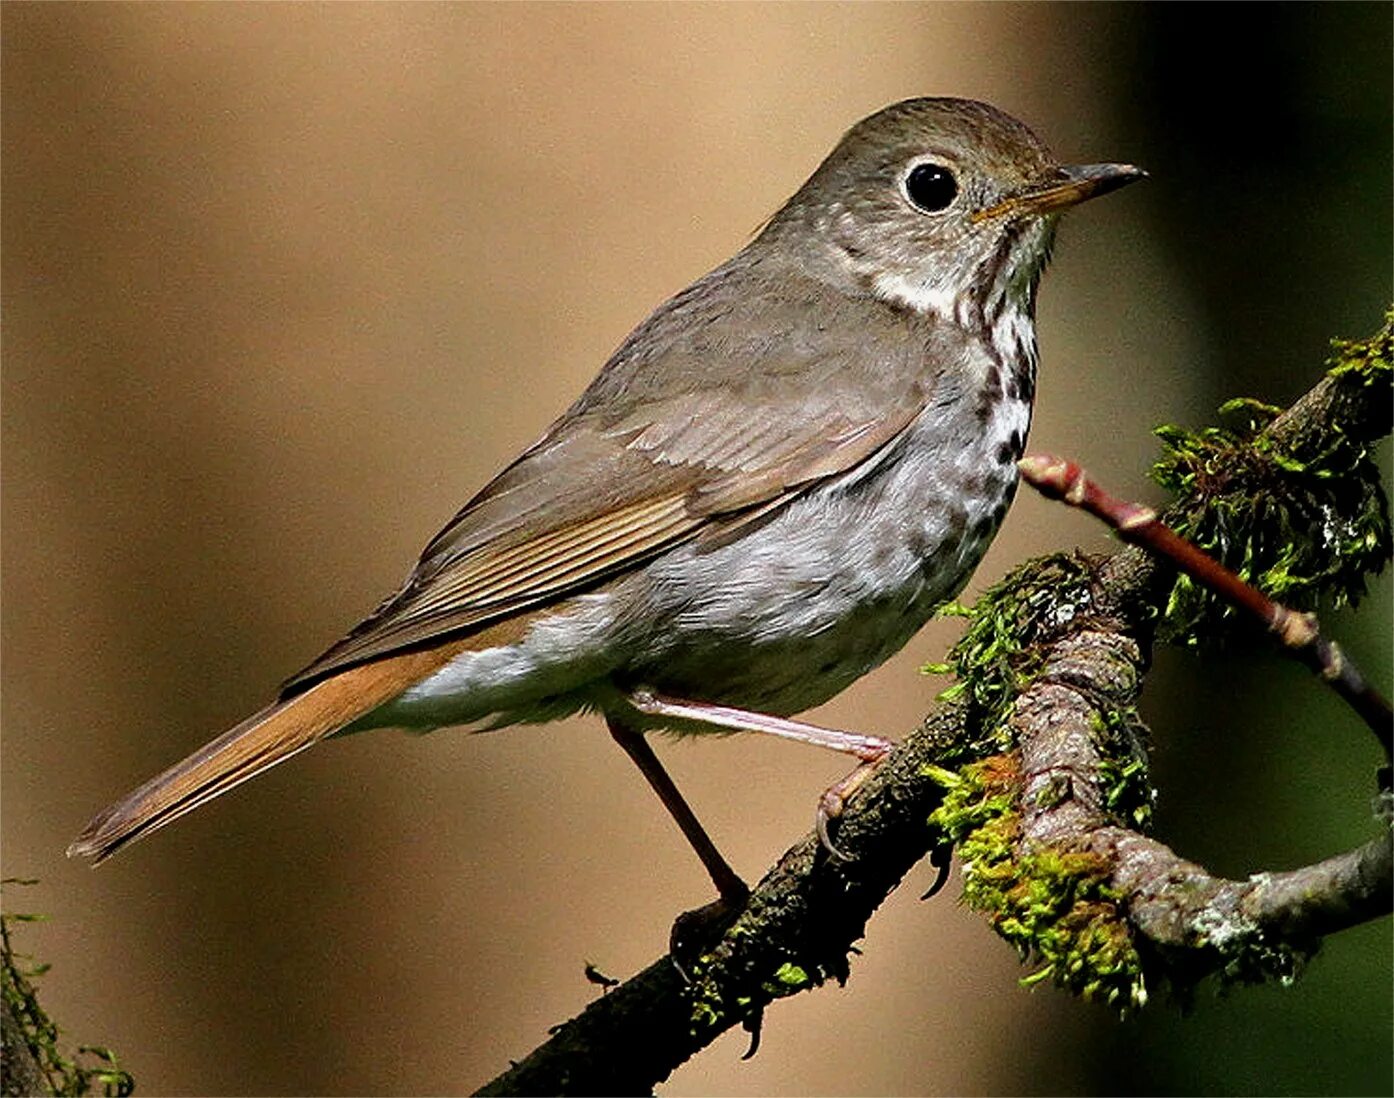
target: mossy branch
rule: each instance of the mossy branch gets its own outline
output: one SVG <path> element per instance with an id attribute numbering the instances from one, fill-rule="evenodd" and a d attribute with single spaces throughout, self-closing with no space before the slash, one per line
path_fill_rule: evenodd
<path id="1" fill-rule="evenodd" d="M 40 916 L 0 912 L 0 1094 L 6 1096 L 55 1096 L 104 1095 L 108 1098 L 122 1098 L 134 1091 L 134 1079 L 120 1066 L 111 1050 L 96 1046 L 80 1046 L 73 1057 L 65 1056 L 58 1046 L 59 1029 L 40 1005 L 32 981 L 49 967 L 34 963 L 13 951 L 10 934 L 12 924 L 39 921 Z M 34 881 L 6 879 L 5 886 L 30 884 Z"/>
<path id="2" fill-rule="evenodd" d="M 950 661 L 959 678 L 941 707 L 899 745 L 848 806 L 836 839 L 850 861 L 832 862 L 812 834 L 790 849 L 759 883 L 741 917 L 707 953 L 680 968 L 667 956 L 597 1000 L 533 1053 L 483 1088 L 481 1094 L 643 1094 L 733 1025 L 757 1034 L 765 1008 L 776 1000 L 848 975 L 848 959 L 870 916 L 919 858 L 955 847 L 964 865 L 965 899 L 1037 967 L 1027 982 L 1049 980 L 1081 995 L 1134 1010 L 1160 985 L 1184 992 L 1210 972 L 1230 980 L 1291 979 L 1322 935 L 1389 913 L 1394 888 L 1387 795 L 1380 802 L 1375 838 L 1356 850 L 1292 872 L 1256 874 L 1243 883 L 1215 877 L 1145 835 L 1154 795 L 1147 771 L 1147 733 L 1134 707 L 1155 637 L 1198 646 L 1235 634 L 1226 608 L 1140 549 L 1128 547 L 1108 556 L 1058 555 L 1021 566 L 983 597 Z M 1391 556 L 1388 507 L 1369 449 L 1390 431 L 1394 314 L 1371 341 L 1337 344 L 1325 378 L 1286 412 L 1244 401 L 1226 407 L 1248 419 L 1243 425 L 1191 433 L 1166 428 L 1158 478 L 1178 495 L 1164 519 L 1271 596 L 1305 610 L 1319 597 L 1354 603 Z"/>

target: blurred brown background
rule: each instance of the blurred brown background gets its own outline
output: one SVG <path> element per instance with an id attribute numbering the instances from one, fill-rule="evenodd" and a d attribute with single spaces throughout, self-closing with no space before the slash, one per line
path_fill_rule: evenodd
<path id="1" fill-rule="evenodd" d="M 1030 122 L 1063 157 L 1143 163 L 1154 179 L 1070 217 L 1041 300 L 1042 384 L 1032 448 L 1073 453 L 1116 487 L 1143 495 L 1155 422 L 1204 422 L 1219 399 L 1242 391 L 1285 402 L 1311 383 L 1329 337 L 1372 331 L 1390 294 L 1390 9 L 1385 5 L 1246 7 L 1242 19 L 1190 6 L 44 5 L 3 4 L 4 575 L 3 873 L 43 880 L 4 903 L 52 915 L 21 942 L 53 964 L 42 995 L 73 1039 L 113 1045 L 147 1094 L 459 1093 L 481 1084 L 587 1002 L 583 961 L 624 977 L 661 952 L 672 915 L 709 898 L 706 878 L 641 780 L 593 720 L 480 737 L 368 735 L 311 752 L 91 873 L 61 852 L 91 812 L 247 712 L 397 583 L 422 544 L 475 488 L 558 413 L 648 309 L 735 250 L 858 117 L 906 95 L 984 97 Z M 664 1094 L 1192 1093 L 1389 1092 L 1389 925 L 1334 939 L 1298 987 L 1202 997 L 1188 1019 L 1164 1006 L 1126 1024 L 1053 992 L 1018 990 L 1016 959 L 948 895 L 920 904 L 925 869 L 876 916 L 848 987 L 802 996 L 771 1011 L 760 1056 L 745 1063 L 735 1034 L 675 1074 Z M 1163 653 L 1148 703 L 1158 738 L 1163 835 L 1230 874 L 1309 860 L 1365 838 L 1373 758 L 1350 719 L 1303 676 L 1268 655 L 1195 657 Z M 782 744 L 736 739 L 659 747 L 723 849 L 752 880 L 809 824 L 816 795 L 846 762 Z M 825 722 L 896 735 L 918 720 L 941 684 L 915 673 L 957 634 L 950 620 L 818 714 Z M 1031 553 L 1107 541 L 1092 525 L 1026 496 L 1018 502 L 974 589 Z M 1337 628 L 1388 687 L 1389 584 Z"/>

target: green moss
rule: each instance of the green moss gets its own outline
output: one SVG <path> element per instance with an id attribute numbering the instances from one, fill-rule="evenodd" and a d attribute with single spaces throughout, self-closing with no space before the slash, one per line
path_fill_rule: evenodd
<path id="1" fill-rule="evenodd" d="M 706 973 L 709 958 L 704 957 L 685 964 L 689 979 L 688 992 L 692 1002 L 690 1020 L 693 1033 L 725 1026 L 734 1020 L 744 1023 L 760 1015 L 771 1001 L 789 996 L 818 985 L 824 978 L 822 973 L 789 960 L 782 961 L 768 976 L 762 978 L 755 972 L 750 972 L 739 990 L 728 989 L 724 992 Z"/>
<path id="2" fill-rule="evenodd" d="M 13 953 L 9 931 L 14 923 L 35 921 L 43 917 L 29 914 L 2 913 L 0 919 L 0 992 L 8 1012 L 22 1031 L 21 1035 L 44 1076 L 49 1093 L 55 1095 L 89 1095 L 124 1096 L 134 1092 L 134 1079 L 122 1069 L 110 1049 L 89 1045 L 79 1046 L 74 1057 L 68 1058 L 59 1049 L 59 1029 L 39 1003 L 32 981 L 49 969 L 48 965 L 35 963 L 25 955 Z M 4 882 L 7 886 L 34 882 L 11 879 Z"/>
<path id="3" fill-rule="evenodd" d="M 1147 1001 L 1148 984 L 1163 980 L 1184 996 L 1188 975 L 1219 970 L 1222 983 L 1294 979 L 1309 951 L 1305 946 L 1268 941 L 1258 927 L 1231 913 L 1194 927 L 1186 955 L 1158 965 L 1159 954 L 1149 945 L 1150 970 L 1109 879 L 1108 866 L 1088 851 L 1023 843 L 1011 716 L 1013 702 L 1040 675 L 1044 649 L 1092 613 L 1093 565 L 1077 554 L 1048 557 L 1023 565 L 986 593 L 968 614 L 971 623 L 944 663 L 925 666 L 926 674 L 954 673 L 958 680 L 940 696 L 964 705 L 963 737 L 945 746 L 928 773 L 945 792 L 929 821 L 956 848 L 963 862 L 964 903 L 985 914 L 995 930 L 1036 966 L 1025 985 L 1048 981 L 1126 1011 Z M 1321 595 L 1339 604 L 1356 602 L 1390 558 L 1390 514 L 1368 441 L 1387 433 L 1394 345 L 1394 312 L 1381 332 L 1370 340 L 1334 343 L 1328 381 L 1314 397 L 1345 430 L 1317 433 L 1289 423 L 1274 429 L 1280 409 L 1253 399 L 1232 400 L 1220 410 L 1224 425 L 1192 433 L 1172 426 L 1158 429 L 1165 451 L 1153 474 L 1182 501 L 1168 516 L 1177 529 L 1274 597 L 1297 608 L 1310 608 Z M 1099 751 L 1105 809 L 1121 825 L 1144 830 L 1151 821 L 1155 793 L 1149 781 L 1144 728 L 1133 706 L 1099 710 L 1091 729 Z M 1182 578 L 1166 597 L 1162 636 L 1194 644 L 1200 635 L 1221 636 L 1232 612 Z M 1064 779 L 1032 790 L 1038 806 L 1048 808 L 1071 794 Z M 1120 668 L 1116 697 L 1135 696 L 1137 668 Z"/>
<path id="4" fill-rule="evenodd" d="M 1156 792 L 1148 778 L 1146 763 L 1141 760 L 1133 759 L 1122 763 L 1105 759 L 1099 769 L 1106 782 L 1104 797 L 1105 805 L 1111 814 L 1139 830 L 1146 830 L 1152 821 Z"/>
<path id="5" fill-rule="evenodd" d="M 1088 561 L 1078 554 L 1057 554 L 1025 563 L 987 591 L 972 608 L 969 627 L 948 654 L 947 668 L 935 664 L 925 670 L 952 669 L 959 680 L 940 695 L 941 700 L 961 698 L 970 705 L 971 719 L 994 739 L 999 750 L 1011 746 L 1003 724 L 1014 696 L 1032 680 L 1039 670 L 1036 652 L 1039 640 L 1062 629 L 1090 606 L 1092 573 Z"/>
<path id="6" fill-rule="evenodd" d="M 691 1014 L 691 1027 L 693 1033 L 699 1033 L 705 1030 L 720 1027 L 724 1014 L 719 1000 L 713 1001 L 703 995 L 694 999 Z"/>
<path id="7" fill-rule="evenodd" d="M 1254 400 L 1236 400 L 1220 408 L 1231 424 L 1191 431 L 1171 425 L 1157 428 L 1164 452 L 1153 468 L 1154 479 L 1185 502 L 1180 515 L 1172 515 L 1175 528 L 1270 596 L 1298 609 L 1312 609 L 1323 594 L 1337 605 L 1354 604 L 1365 594 L 1367 577 L 1381 572 L 1391 555 L 1390 513 L 1370 444 L 1340 432 L 1317 452 L 1281 444 L 1265 430 L 1277 410 Z M 1367 341 L 1334 341 L 1327 374 L 1349 388 L 1390 387 L 1394 351 L 1394 315 L 1390 313 L 1382 330 Z M 1174 585 L 1166 606 L 1164 637 L 1194 646 L 1201 635 L 1211 633 L 1238 613 L 1183 576 Z"/>
<path id="8" fill-rule="evenodd" d="M 765 982 L 762 989 L 773 998 L 788 996 L 813 986 L 815 981 L 802 967 L 786 961 L 777 970 L 772 980 Z"/>
<path id="9" fill-rule="evenodd" d="M 1332 354 L 1326 362 L 1329 376 L 1345 379 L 1353 379 L 1362 386 L 1389 385 L 1394 364 L 1394 307 L 1384 316 L 1384 326 L 1378 334 L 1366 340 L 1331 340 Z"/>
<path id="10" fill-rule="evenodd" d="M 1017 794 L 1020 781 L 1012 755 L 998 755 L 955 771 L 935 767 L 930 774 L 945 789 L 943 803 L 930 817 L 931 825 L 941 828 L 955 843 L 962 862 L 964 903 L 985 915 L 996 932 L 1015 947 L 1022 958 L 1039 966 L 1021 982 L 1029 987 L 1047 980 L 1085 999 L 1103 1001 L 1122 1011 L 1143 1005 L 1147 998 L 1142 963 L 1117 897 L 1107 883 L 1106 867 L 1095 855 L 1040 846 L 1022 852 Z"/>
<path id="11" fill-rule="evenodd" d="M 1157 792 L 1151 783 L 1145 748 L 1147 730 L 1134 706 L 1116 710 L 1101 709 L 1094 715 L 1093 732 L 1100 749 L 1099 773 L 1104 785 L 1104 805 L 1114 818 L 1132 828 L 1145 831 L 1151 825 Z"/>

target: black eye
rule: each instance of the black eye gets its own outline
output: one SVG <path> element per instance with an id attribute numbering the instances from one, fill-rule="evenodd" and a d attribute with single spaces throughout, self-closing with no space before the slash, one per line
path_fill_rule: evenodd
<path id="1" fill-rule="evenodd" d="M 956 180 L 950 170 L 941 165 L 930 163 L 922 163 L 913 168 L 905 178 L 905 190 L 912 203 L 923 211 L 936 212 L 945 209 L 952 203 L 958 192 Z"/>

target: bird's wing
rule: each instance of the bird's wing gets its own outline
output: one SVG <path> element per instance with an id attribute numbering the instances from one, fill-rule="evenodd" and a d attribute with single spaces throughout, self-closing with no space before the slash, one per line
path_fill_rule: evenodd
<path id="1" fill-rule="evenodd" d="M 923 410 L 935 385 L 923 332 L 892 330 L 880 337 L 841 344 L 781 332 L 778 308 L 761 315 L 762 337 L 758 344 L 672 340 L 639 356 L 622 348 L 607 371 L 545 435 L 476 495 L 430 544 L 406 584 L 345 638 L 284 685 L 286 697 L 347 667 L 466 632 L 598 584 L 681 542 L 719 528 L 724 539 L 751 517 L 766 515 L 819 481 L 850 471 L 892 442 Z"/>

